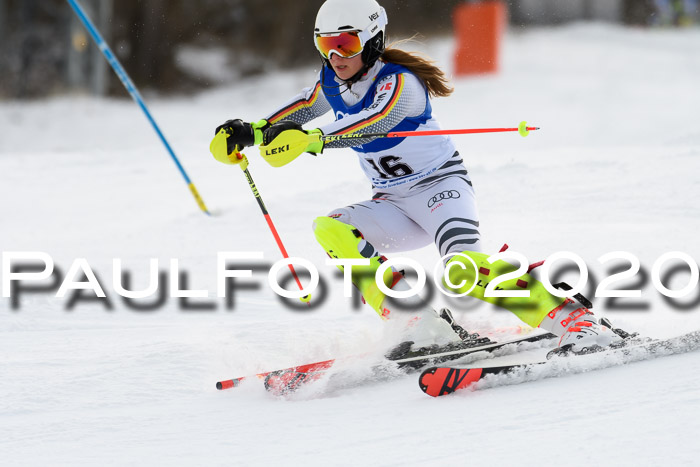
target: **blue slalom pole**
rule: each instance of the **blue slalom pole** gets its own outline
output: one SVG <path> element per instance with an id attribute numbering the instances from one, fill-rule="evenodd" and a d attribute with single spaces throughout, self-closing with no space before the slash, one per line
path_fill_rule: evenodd
<path id="1" fill-rule="evenodd" d="M 90 34 L 100 50 L 119 78 L 125 88 L 144 113 L 167 150 L 170 156 L 185 180 L 200 209 L 209 216 L 210 214 L 192 181 L 190 179 L 161 130 L 150 113 L 137 89 L 116 57 L 85 12 L 76 0 L 67 0 L 69 4 Z"/>

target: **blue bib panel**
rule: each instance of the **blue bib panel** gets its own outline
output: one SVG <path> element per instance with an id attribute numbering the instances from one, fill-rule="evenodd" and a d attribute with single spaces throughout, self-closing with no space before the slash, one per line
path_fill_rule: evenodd
<path id="1" fill-rule="evenodd" d="M 377 84 L 386 76 L 400 73 L 413 74 L 405 67 L 387 62 L 381 69 L 370 87 L 361 101 L 353 106 L 348 106 L 338 92 L 332 92 L 338 89 L 338 82 L 335 80 L 336 76 L 332 68 L 325 66 L 322 72 L 322 88 L 325 96 L 332 108 L 338 121 L 339 112 L 344 115 L 354 115 L 369 107 L 374 101 L 377 91 Z M 426 88 L 426 107 L 424 113 L 415 117 L 406 117 L 397 125 L 387 131 L 415 131 L 420 125 L 424 124 L 432 118 L 432 109 Z M 402 142 L 406 138 L 377 138 L 372 141 L 363 145 L 352 147 L 356 151 L 362 153 L 380 152 L 393 148 Z"/>

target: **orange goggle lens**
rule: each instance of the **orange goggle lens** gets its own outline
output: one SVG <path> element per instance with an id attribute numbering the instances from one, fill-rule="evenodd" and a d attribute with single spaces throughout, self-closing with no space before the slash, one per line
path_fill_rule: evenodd
<path id="1" fill-rule="evenodd" d="M 317 48 L 324 58 L 329 59 L 331 52 L 336 53 L 342 57 L 347 58 L 353 57 L 361 53 L 363 49 L 363 45 L 361 40 L 356 32 L 344 32 L 339 34 L 329 35 L 316 35 L 315 39 Z"/>

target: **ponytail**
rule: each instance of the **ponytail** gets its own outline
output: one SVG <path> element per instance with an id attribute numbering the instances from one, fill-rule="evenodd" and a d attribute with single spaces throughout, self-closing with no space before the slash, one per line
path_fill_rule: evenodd
<path id="1" fill-rule="evenodd" d="M 381 56 L 383 61 L 406 67 L 408 69 L 419 78 L 426 87 L 430 97 L 446 97 L 452 94 L 453 88 L 449 86 L 449 81 L 442 70 L 434 64 L 434 62 L 416 53 L 408 52 L 395 48 L 393 44 L 386 48 Z"/>

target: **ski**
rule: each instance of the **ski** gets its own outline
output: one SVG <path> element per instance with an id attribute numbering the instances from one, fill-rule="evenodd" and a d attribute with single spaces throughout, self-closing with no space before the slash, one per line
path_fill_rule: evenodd
<path id="1" fill-rule="evenodd" d="M 667 339 L 645 340 L 633 339 L 627 345 L 582 355 L 572 354 L 565 356 L 557 356 L 548 360 L 537 361 L 529 363 L 487 367 L 434 366 L 424 370 L 419 377 L 419 385 L 422 391 L 430 396 L 437 397 L 450 394 L 458 390 L 471 387 L 477 382 L 491 375 L 516 374 L 522 376 L 524 381 L 531 381 L 558 376 L 562 368 L 568 373 L 589 371 L 667 356 L 700 350 L 700 330 Z M 610 355 L 616 356 L 615 360 L 605 359 Z M 576 363 L 582 364 L 576 369 Z M 591 356 L 594 360 L 586 359 Z"/>
<path id="2" fill-rule="evenodd" d="M 387 356 L 387 360 L 408 371 L 420 369 L 428 365 L 433 365 L 447 361 L 458 359 L 481 352 L 490 353 L 508 346 L 524 343 L 532 343 L 556 338 L 553 334 L 545 333 L 532 335 L 521 336 L 497 342 L 493 342 L 486 338 L 468 340 L 461 344 L 430 348 L 419 351 L 408 351 L 400 346 Z M 253 376 L 263 380 L 266 390 L 278 395 L 284 395 L 292 392 L 307 383 L 317 380 L 341 360 L 345 361 L 353 359 L 353 357 L 347 357 L 343 359 L 331 359 L 257 374 Z M 216 389 L 223 390 L 238 387 L 245 380 L 252 377 L 240 377 L 216 382 Z"/>
<path id="3" fill-rule="evenodd" d="M 538 334 L 518 337 L 497 342 L 489 341 L 472 344 L 469 340 L 462 343 L 463 347 L 450 345 L 426 350 L 422 350 L 411 352 L 401 355 L 393 355 L 388 358 L 400 367 L 408 367 L 416 369 L 446 361 L 455 360 L 480 352 L 485 352 L 490 353 L 510 345 L 514 345 L 524 343 L 533 343 L 545 340 L 555 339 L 556 335 L 549 333 Z"/>
<path id="4" fill-rule="evenodd" d="M 311 381 L 317 379 L 336 362 L 335 358 L 330 360 L 321 361 L 273 371 L 260 373 L 253 376 L 264 380 L 266 389 L 270 390 L 281 389 L 283 382 L 285 386 L 289 386 L 290 390 L 295 389 L 305 381 Z M 239 377 L 231 379 L 220 381 L 216 383 L 216 389 L 223 390 L 233 388 L 240 386 L 242 382 L 251 377 Z"/>

